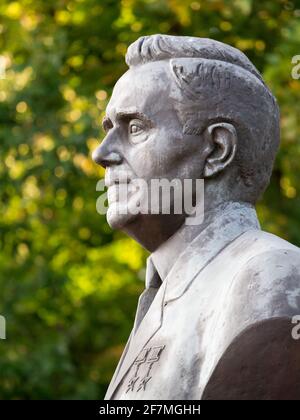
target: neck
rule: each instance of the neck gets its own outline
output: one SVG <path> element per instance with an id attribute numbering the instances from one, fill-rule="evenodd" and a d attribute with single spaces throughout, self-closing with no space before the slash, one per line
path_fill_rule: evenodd
<path id="1" fill-rule="evenodd" d="M 222 204 L 215 208 L 205 212 L 205 217 L 202 223 L 198 225 L 189 225 L 185 223 L 179 228 L 176 233 L 154 251 L 151 255 L 152 260 L 162 280 L 166 278 L 171 268 L 182 254 L 190 249 L 190 245 L 197 241 L 197 249 L 202 253 L 207 251 L 209 244 L 216 243 L 210 247 L 214 248 L 219 241 L 225 241 L 231 237 L 229 233 L 229 227 L 234 225 L 237 232 L 247 229 L 250 226 L 258 228 L 256 214 L 251 204 L 238 202 L 228 202 Z M 202 247 L 198 245 L 200 236 L 202 243 Z"/>
<path id="2" fill-rule="evenodd" d="M 151 252 L 153 252 L 157 249 L 176 233 L 180 231 L 184 231 L 185 241 L 189 242 L 217 218 L 219 214 L 224 212 L 224 211 L 231 206 L 240 204 L 230 201 L 222 202 L 217 205 L 206 203 L 202 219 L 200 224 L 194 224 L 188 225 L 187 220 L 193 216 L 179 215 L 139 215 L 136 219 L 126 226 L 124 227 L 123 231 L 132 237 L 146 249 Z M 197 217 L 202 216 L 198 206 L 196 210 Z M 242 203 L 240 205 L 246 205 L 250 206 L 250 204 Z"/>
<path id="3" fill-rule="evenodd" d="M 186 218 L 182 215 L 140 215 L 133 221 L 124 227 L 123 231 L 140 243 L 145 249 L 151 252 L 155 251 L 159 246 L 170 238 L 180 227 L 184 222 Z"/>

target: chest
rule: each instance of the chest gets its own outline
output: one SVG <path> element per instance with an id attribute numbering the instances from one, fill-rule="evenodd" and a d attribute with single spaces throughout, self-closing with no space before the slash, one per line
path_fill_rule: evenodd
<path id="1" fill-rule="evenodd" d="M 114 395 L 114 399 L 147 399 L 151 400 L 172 399 L 186 400 L 193 399 L 199 399 L 201 371 L 203 366 L 205 353 L 204 336 L 210 319 L 213 315 L 213 310 L 209 315 L 204 304 L 205 298 L 197 297 L 193 289 L 178 301 L 171 302 L 164 308 L 162 324 L 156 333 L 136 356 L 135 360 L 123 378 Z M 130 350 L 134 352 L 134 338 Z M 192 294 L 194 297 L 192 305 Z"/>

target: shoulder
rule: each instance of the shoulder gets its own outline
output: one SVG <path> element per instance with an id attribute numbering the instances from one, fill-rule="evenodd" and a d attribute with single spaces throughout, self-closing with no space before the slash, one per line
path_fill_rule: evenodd
<path id="1" fill-rule="evenodd" d="M 203 394 L 203 399 L 298 399 L 300 394 L 300 340 L 296 340 L 292 333 L 294 327 L 293 320 L 300 315 L 300 249 L 273 235 L 262 232 L 253 232 L 248 235 L 248 248 L 239 250 L 239 258 L 245 257 L 234 276 L 227 292 L 223 307 L 223 328 L 220 334 L 222 351 L 208 382 Z"/>
<path id="2" fill-rule="evenodd" d="M 300 313 L 300 249 L 286 241 L 273 235 L 263 232 L 259 232 L 256 243 L 245 262 L 242 264 L 235 276 L 233 284 L 232 293 L 240 296 L 244 304 L 247 303 L 247 311 L 251 310 L 261 312 L 261 319 L 270 316 L 290 316 L 296 313 Z"/>
<path id="3" fill-rule="evenodd" d="M 285 264 L 289 265 L 294 258 L 297 259 L 293 262 L 300 264 L 300 248 L 277 236 L 263 231 L 251 231 L 250 236 L 251 238 L 249 242 L 249 257 L 246 262 L 246 265 L 249 267 L 254 266 L 258 264 L 262 264 L 267 259 L 271 265 L 278 265 L 278 260 L 275 260 L 279 257 L 281 262 Z"/>

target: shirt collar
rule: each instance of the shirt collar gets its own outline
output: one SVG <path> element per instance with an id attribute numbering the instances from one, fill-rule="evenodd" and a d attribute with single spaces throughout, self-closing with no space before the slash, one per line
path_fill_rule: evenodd
<path id="1" fill-rule="evenodd" d="M 156 250 L 149 257 L 154 265 L 162 281 L 164 281 L 177 260 L 187 249 L 190 245 L 193 246 L 193 242 L 197 243 L 197 248 L 201 251 L 198 244 L 202 244 L 206 251 L 216 252 L 244 231 L 252 229 L 260 229 L 255 209 L 250 203 L 229 202 L 219 206 L 205 215 L 203 223 L 196 225 L 188 225 L 184 223 L 175 234 L 174 234 Z M 225 225 L 228 229 L 224 230 Z"/>

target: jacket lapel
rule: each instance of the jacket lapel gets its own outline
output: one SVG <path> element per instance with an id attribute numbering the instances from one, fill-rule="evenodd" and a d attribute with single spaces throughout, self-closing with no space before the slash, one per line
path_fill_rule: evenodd
<path id="1" fill-rule="evenodd" d="M 114 376 L 115 378 L 111 382 L 106 394 L 105 399 L 110 399 L 123 378 L 130 368 L 141 351 L 160 328 L 162 324 L 163 315 L 164 297 L 167 282 L 164 281 L 157 293 L 148 311 L 139 326 L 135 334 L 131 334 L 130 342 L 128 342 L 128 350 L 120 362 L 120 366 Z"/>

